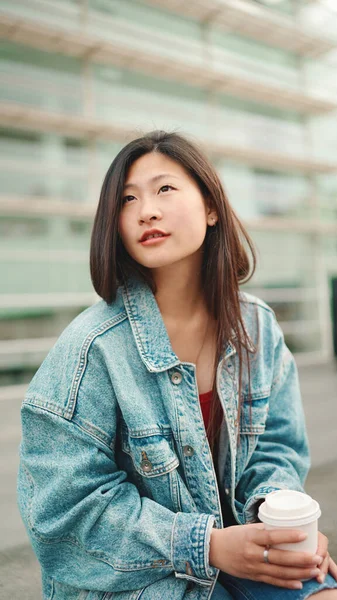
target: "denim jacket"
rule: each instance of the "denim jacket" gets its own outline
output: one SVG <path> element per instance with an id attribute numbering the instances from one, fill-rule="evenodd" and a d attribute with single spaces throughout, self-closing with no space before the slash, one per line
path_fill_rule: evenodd
<path id="1" fill-rule="evenodd" d="M 18 503 L 24 523 L 42 570 L 43 599 L 52 600 L 208 600 L 211 596 L 219 571 L 208 563 L 211 528 L 226 526 L 224 515 L 229 510 L 236 524 L 256 522 L 256 503 L 270 491 L 284 487 L 302 491 L 309 464 L 309 452 L 296 366 L 271 309 L 259 299 L 240 291 L 241 311 L 250 340 L 258 349 L 251 357 L 251 401 L 248 401 L 248 376 L 244 367 L 242 417 L 238 423 L 238 359 L 233 343 L 229 341 L 224 348 L 216 375 L 217 389 L 224 413 L 216 475 L 199 403 L 195 364 L 180 361 L 173 351 L 156 300 L 149 287 L 133 277 L 119 288 L 115 301 L 109 304 L 102 300 L 82 312 L 65 329 L 31 381 L 22 406 L 22 437 L 18 483 Z"/>

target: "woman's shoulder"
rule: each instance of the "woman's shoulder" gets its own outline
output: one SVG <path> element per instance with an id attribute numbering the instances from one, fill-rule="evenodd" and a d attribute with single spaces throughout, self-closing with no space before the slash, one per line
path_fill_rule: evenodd
<path id="1" fill-rule="evenodd" d="M 245 307 L 247 311 L 256 312 L 256 307 L 263 310 L 260 312 L 266 311 L 270 314 L 274 315 L 275 314 L 272 308 L 265 302 L 260 298 L 244 291 L 240 290 L 239 295 L 240 304 Z"/>
<path id="2" fill-rule="evenodd" d="M 89 335 L 94 334 L 126 317 L 126 313 L 120 292 L 118 291 L 116 298 L 111 304 L 107 304 L 104 300 L 101 299 L 78 314 L 67 326 L 60 335 L 57 342 L 61 342 L 69 337 L 81 340 L 85 339 Z"/>
<path id="3" fill-rule="evenodd" d="M 264 301 L 260 298 L 247 292 L 240 291 L 239 294 L 241 313 L 246 329 L 254 344 L 259 339 L 261 345 L 263 339 L 265 343 L 275 345 L 283 338 L 283 333 L 278 323 L 276 315 L 273 309 Z"/>
<path id="4" fill-rule="evenodd" d="M 276 316 L 274 310 L 265 302 L 261 298 L 243 291 L 239 291 L 239 297 L 241 312 L 243 318 L 247 323 L 261 327 L 262 326 L 271 327 L 275 324 L 277 326 Z"/>
<path id="5" fill-rule="evenodd" d="M 282 373 L 286 365 L 294 361 L 293 357 L 285 342 L 284 335 L 281 327 L 277 320 L 277 317 L 274 311 L 268 304 L 258 297 L 245 292 L 240 292 L 240 300 L 241 312 L 246 332 L 250 341 L 253 345 L 253 351 L 255 355 L 254 364 L 254 372 L 255 382 L 262 381 L 260 387 L 264 389 L 268 380 L 270 383 L 275 376 L 275 371 L 279 374 Z"/>
<path id="6" fill-rule="evenodd" d="M 48 353 L 31 381 L 25 399 L 33 397 L 36 401 L 39 397 L 44 406 L 46 401 L 51 402 L 51 398 L 57 396 L 65 402 L 65 397 L 69 395 L 70 389 L 76 385 L 87 368 L 88 359 L 95 350 L 95 340 L 112 329 L 127 318 L 123 302 L 118 292 L 116 299 L 110 304 L 100 300 L 77 315 L 62 332 Z"/>

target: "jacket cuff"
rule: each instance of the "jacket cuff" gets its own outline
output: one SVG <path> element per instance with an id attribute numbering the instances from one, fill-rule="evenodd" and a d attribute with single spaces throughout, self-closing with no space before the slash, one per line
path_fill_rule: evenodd
<path id="1" fill-rule="evenodd" d="M 264 499 L 266 495 L 273 491 L 276 491 L 282 489 L 288 489 L 288 487 L 281 484 L 275 483 L 274 485 L 262 486 L 256 490 L 255 490 L 253 495 L 249 498 L 244 506 L 243 511 L 243 523 L 251 523 L 258 522 L 257 514 L 259 505 Z"/>
<path id="2" fill-rule="evenodd" d="M 205 585 L 206 582 L 201 580 L 210 579 L 209 584 L 212 584 L 212 580 L 216 575 L 217 569 L 209 565 L 210 537 L 212 528 L 215 522 L 215 517 L 212 515 L 193 513 L 185 513 L 177 512 L 174 520 L 172 536 L 172 562 L 176 577 L 195 581 Z"/>

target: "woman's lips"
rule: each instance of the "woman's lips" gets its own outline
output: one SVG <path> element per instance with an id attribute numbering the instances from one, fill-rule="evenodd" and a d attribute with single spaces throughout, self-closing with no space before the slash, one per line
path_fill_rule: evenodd
<path id="1" fill-rule="evenodd" d="M 145 240 L 141 242 L 140 241 L 141 245 L 153 245 L 157 243 L 159 243 L 166 239 L 169 235 L 162 236 L 156 237 Z"/>

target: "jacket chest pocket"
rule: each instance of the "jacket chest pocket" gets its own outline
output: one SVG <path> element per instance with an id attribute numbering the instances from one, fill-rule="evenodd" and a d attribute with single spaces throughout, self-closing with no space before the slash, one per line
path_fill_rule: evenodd
<path id="1" fill-rule="evenodd" d="M 241 408 L 241 414 L 239 431 L 240 433 L 240 442 L 237 448 L 236 473 L 236 482 L 238 482 L 254 451 L 260 435 L 264 433 L 268 416 L 270 388 L 256 392 L 252 392 L 251 400 L 244 396 Z"/>
<path id="2" fill-rule="evenodd" d="M 172 432 L 151 431 L 145 435 L 143 432 L 129 432 L 126 427 L 123 427 L 121 433 L 121 450 L 129 456 L 126 469 L 132 481 L 137 487 L 141 496 L 146 496 L 175 512 L 181 511 L 180 489 L 177 469 L 180 463 L 174 449 Z"/>
<path id="3" fill-rule="evenodd" d="M 261 435 L 265 430 L 269 407 L 270 388 L 256 392 L 252 392 L 250 399 L 244 395 L 241 408 L 240 429 L 240 434 L 255 435 Z"/>

